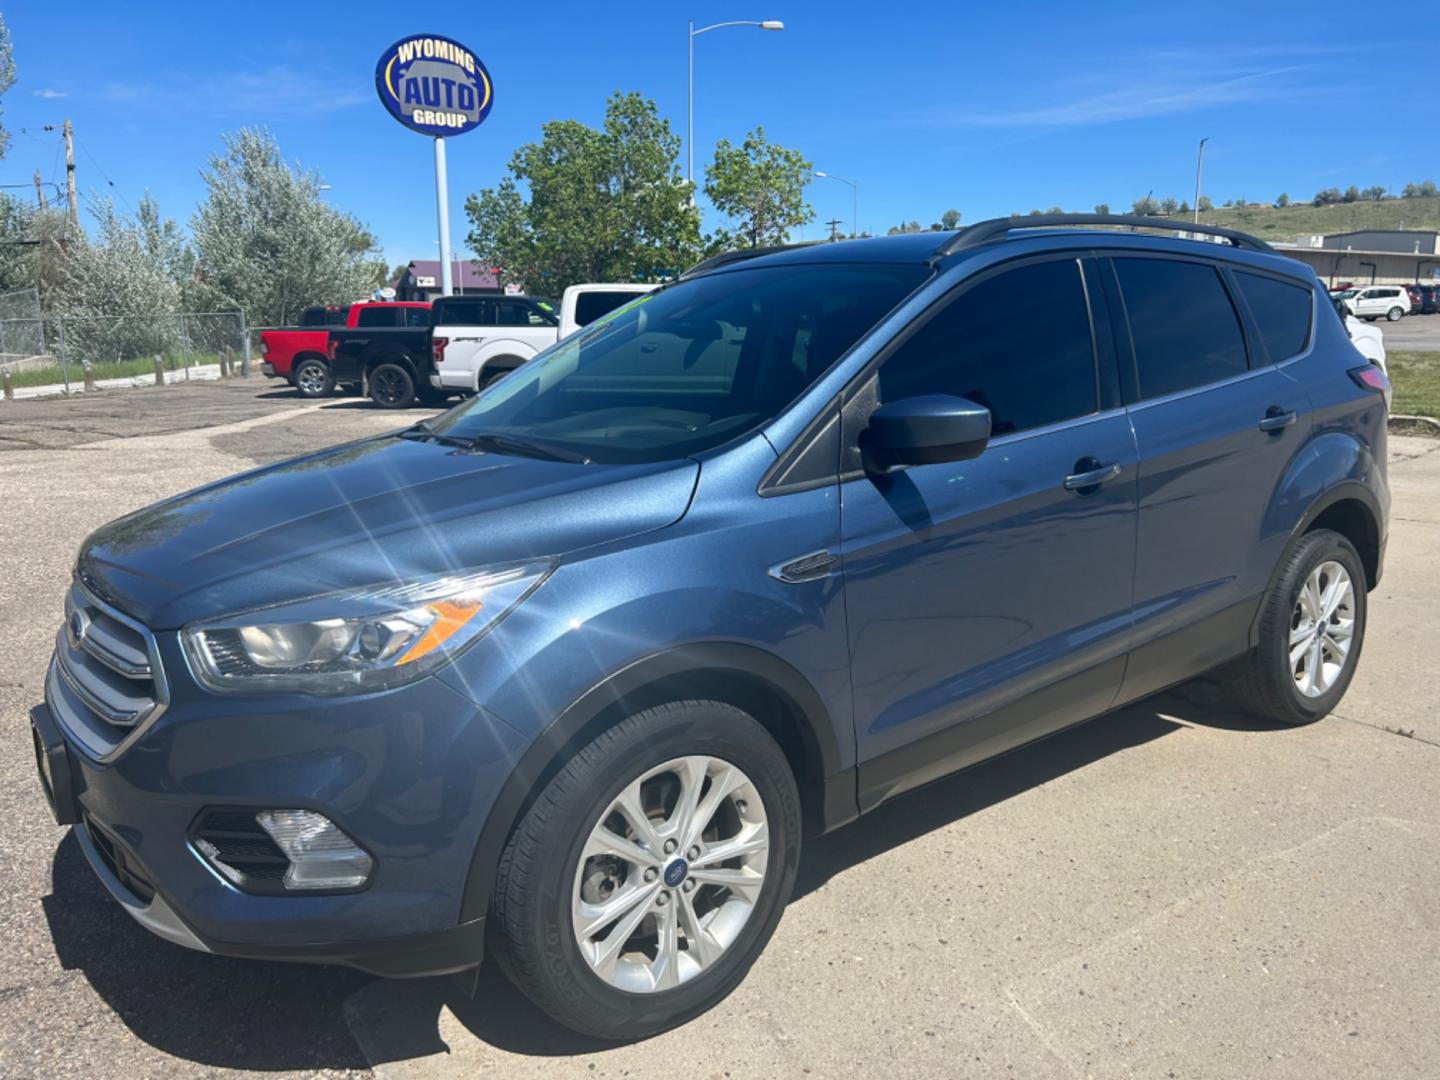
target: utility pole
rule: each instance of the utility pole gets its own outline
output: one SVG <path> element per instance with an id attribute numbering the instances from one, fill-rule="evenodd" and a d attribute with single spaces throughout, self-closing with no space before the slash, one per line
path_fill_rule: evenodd
<path id="1" fill-rule="evenodd" d="M 65 147 L 65 151 L 67 182 L 67 198 L 69 219 L 73 229 L 78 230 L 78 217 L 74 154 L 73 147 L 73 134 L 71 121 L 67 118 L 63 124 L 63 136 Z"/>
<path id="2" fill-rule="evenodd" d="M 838 239 L 837 232 L 837 227 L 842 223 L 840 219 L 832 219 L 824 223 L 830 227 L 830 241 L 833 242 Z"/>
<path id="3" fill-rule="evenodd" d="M 33 175 L 33 179 L 37 201 L 38 208 L 43 212 L 47 209 L 47 203 L 44 195 L 40 173 L 37 168 Z"/>
<path id="4" fill-rule="evenodd" d="M 1201 188 L 1204 148 L 1208 140 L 1208 136 L 1200 140 L 1198 148 L 1197 160 L 1195 194 L 1194 213 L 1194 222 L 1198 224 L 1200 210 Z"/>

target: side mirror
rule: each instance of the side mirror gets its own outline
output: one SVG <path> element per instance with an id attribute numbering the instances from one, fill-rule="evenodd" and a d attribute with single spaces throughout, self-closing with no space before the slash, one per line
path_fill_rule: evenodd
<path id="1" fill-rule="evenodd" d="M 982 453 L 991 435 L 991 415 L 988 409 L 967 399 L 948 395 L 933 394 L 907 398 L 882 405 L 873 412 L 861 438 L 861 447 L 867 462 L 882 472 L 901 466 L 970 460 Z"/>

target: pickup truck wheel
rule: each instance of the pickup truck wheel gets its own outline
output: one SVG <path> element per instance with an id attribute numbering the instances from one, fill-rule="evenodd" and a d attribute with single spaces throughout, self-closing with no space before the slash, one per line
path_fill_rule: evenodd
<path id="1" fill-rule="evenodd" d="M 1342 698 L 1353 676 L 1363 643 L 1367 612 L 1366 576 L 1359 556 L 1350 541 L 1335 531 L 1317 530 L 1302 537 L 1286 555 L 1279 577 L 1262 605 L 1258 647 L 1233 664 L 1226 683 L 1233 699 L 1247 713 L 1289 725 L 1307 724 L 1329 713 Z"/>
<path id="2" fill-rule="evenodd" d="M 510 980 L 548 1014 L 570 1028 L 607 1039 L 637 1039 L 670 1028 L 710 1008 L 738 985 L 773 933 L 793 887 L 800 851 L 800 805 L 795 781 L 782 749 L 757 721 L 727 703 L 689 700 L 661 705 L 630 716 L 583 746 L 542 790 L 511 836 L 502 857 L 489 927 L 493 954 Z"/>
<path id="3" fill-rule="evenodd" d="M 333 391 L 335 384 L 330 368 L 321 361 L 312 358 L 302 361 L 295 369 L 292 379 L 294 385 L 301 396 L 307 398 L 317 398 L 327 396 Z"/>
<path id="4" fill-rule="evenodd" d="M 407 408 L 415 402 L 416 394 L 414 382 L 410 374 L 404 367 L 394 363 L 382 363 L 374 368 L 369 374 L 369 396 L 380 407 L 390 409 Z"/>

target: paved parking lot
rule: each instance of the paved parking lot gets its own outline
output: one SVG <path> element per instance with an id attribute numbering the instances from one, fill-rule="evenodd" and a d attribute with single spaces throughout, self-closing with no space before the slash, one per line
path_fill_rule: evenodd
<path id="1" fill-rule="evenodd" d="M 1440 314 L 1406 316 L 1394 324 L 1378 319 L 1373 325 L 1382 329 L 1386 351 L 1416 350 L 1425 351 L 1440 351 Z"/>
<path id="2" fill-rule="evenodd" d="M 605 1046 L 553 1027 L 491 970 L 472 1001 L 446 980 L 386 982 L 348 971 L 234 961 L 194 954 L 154 939 L 131 922 L 92 877 L 75 843 L 50 824 L 33 773 L 26 714 L 36 702 L 74 550 L 87 530 L 134 507 L 255 464 L 414 421 L 426 411 L 396 417 L 347 400 L 316 407 L 250 383 L 98 395 L 89 401 L 0 405 L 0 552 L 0 634 L 11 654 L 0 684 L 0 934 L 0 1076 L 197 1075 L 225 1071 L 522 1077 L 780 1076 L 1251 1077 L 1432 1077 L 1440 1075 L 1440 727 L 1434 645 L 1440 629 L 1440 441 L 1392 438 L 1394 509 L 1386 579 L 1372 599 L 1370 633 L 1356 682 L 1338 714 L 1304 730 L 1269 730 L 1229 711 L 1205 684 L 1138 705 L 923 790 L 806 847 L 797 893 L 770 947 L 741 988 L 717 1009 L 682 1029 L 635 1045 Z"/>

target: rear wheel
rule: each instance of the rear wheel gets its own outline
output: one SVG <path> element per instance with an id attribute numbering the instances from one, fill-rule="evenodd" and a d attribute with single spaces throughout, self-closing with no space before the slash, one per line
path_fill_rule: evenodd
<path id="1" fill-rule="evenodd" d="M 766 730 L 740 710 L 717 702 L 691 701 L 658 706 L 630 717 L 580 750 L 542 792 L 512 835 L 502 859 L 493 908 L 494 954 L 510 979 L 546 1012 L 570 1028 L 610 1039 L 641 1037 L 669 1028 L 706 1010 L 734 989 L 770 938 L 793 886 L 800 848 L 800 812 L 797 788 L 783 752 Z"/>
<path id="2" fill-rule="evenodd" d="M 1398 305 L 1389 309 L 1386 316 L 1387 320 L 1393 322 L 1400 320 L 1404 313 Z"/>
<path id="3" fill-rule="evenodd" d="M 407 369 L 397 363 L 382 363 L 369 372 L 369 396 L 380 408 L 397 409 L 408 407 L 415 402 L 416 394 L 414 381 Z"/>
<path id="4" fill-rule="evenodd" d="M 483 390 L 509 375 L 524 362 L 520 360 L 507 357 L 499 358 L 486 366 L 482 373 L 479 388 Z"/>
<path id="5" fill-rule="evenodd" d="M 1363 565 L 1353 545 L 1343 536 L 1327 529 L 1304 535 L 1285 557 L 1284 568 L 1262 607 L 1259 645 L 1234 665 L 1229 689 L 1239 705 L 1249 713 L 1287 724 L 1305 724 L 1326 715 L 1339 703 L 1352 679 L 1363 642 L 1367 610 L 1366 580 Z"/>
<path id="6" fill-rule="evenodd" d="M 302 397 L 313 398 L 327 396 L 333 391 L 335 383 L 328 365 L 316 359 L 310 358 L 297 365 L 293 374 L 293 383 Z"/>

